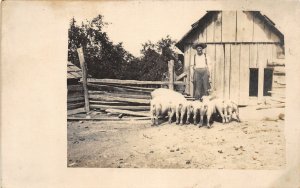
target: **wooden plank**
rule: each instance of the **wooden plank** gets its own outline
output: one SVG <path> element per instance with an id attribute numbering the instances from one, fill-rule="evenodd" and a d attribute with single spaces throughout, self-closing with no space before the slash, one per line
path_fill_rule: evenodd
<path id="1" fill-rule="evenodd" d="M 271 41 L 274 42 L 280 42 L 280 38 L 273 32 L 271 32 Z"/>
<path id="2" fill-rule="evenodd" d="M 258 45 L 258 65 L 259 69 L 258 84 L 258 98 L 260 101 L 263 97 L 264 79 L 264 68 L 268 67 L 267 66 L 267 46 L 263 44 L 259 44 L 261 45 Z"/>
<path id="3" fill-rule="evenodd" d="M 190 66 L 190 72 L 189 70 L 190 74 L 190 81 L 189 86 L 190 86 L 189 90 L 189 94 L 192 96 L 194 96 L 194 66 Z"/>
<path id="4" fill-rule="evenodd" d="M 222 11 L 222 42 L 232 42 L 236 41 L 236 21 L 237 23 L 236 16 L 236 11 Z"/>
<path id="5" fill-rule="evenodd" d="M 124 93 L 108 92 L 104 91 L 95 91 L 89 90 L 89 94 L 90 96 L 94 94 L 100 94 L 109 96 L 120 97 L 128 98 L 141 99 L 150 99 L 151 97 L 149 93 L 149 95 L 143 94 L 145 95 L 128 94 Z"/>
<path id="6" fill-rule="evenodd" d="M 214 21 L 210 21 L 207 26 L 206 29 L 206 42 L 214 42 L 214 23 L 215 25 Z"/>
<path id="7" fill-rule="evenodd" d="M 84 97 L 84 96 L 83 92 L 75 91 L 70 91 L 72 92 L 68 91 L 67 97 L 69 98 L 76 97 Z"/>
<path id="8" fill-rule="evenodd" d="M 275 59 L 275 62 L 273 58 L 273 62 L 268 62 L 267 66 L 272 67 L 284 67 L 285 66 L 285 62 L 276 60 Z"/>
<path id="9" fill-rule="evenodd" d="M 127 106 L 129 105 L 128 102 L 111 101 L 106 101 L 94 100 L 90 99 L 90 104 L 94 104 L 105 105 L 120 106 Z"/>
<path id="10" fill-rule="evenodd" d="M 169 82 L 165 81 L 145 81 L 131 80 L 127 80 L 109 79 L 101 79 L 89 78 L 87 79 L 88 83 L 108 84 L 129 85 L 127 84 L 135 85 L 164 85 L 162 84 L 168 85 Z M 179 85 L 185 85 L 185 83 L 183 82 L 174 82 L 174 84 Z"/>
<path id="11" fill-rule="evenodd" d="M 71 109 L 79 108 L 80 107 L 84 107 L 85 103 L 83 102 L 78 102 L 80 103 L 67 104 L 67 108 L 68 110 Z"/>
<path id="12" fill-rule="evenodd" d="M 224 84 L 224 52 L 223 45 L 216 45 L 216 83 L 215 81 L 216 87 L 216 96 L 221 98 L 225 97 L 223 96 Z"/>
<path id="13" fill-rule="evenodd" d="M 68 91 L 83 91 L 84 90 L 82 85 L 68 85 L 67 87 Z"/>
<path id="14" fill-rule="evenodd" d="M 277 75 L 273 73 L 273 78 L 275 81 L 283 84 L 286 83 L 286 76 L 284 75 Z"/>
<path id="15" fill-rule="evenodd" d="M 204 27 L 200 29 L 202 30 L 199 30 L 198 37 L 198 42 L 200 42 L 205 43 L 206 41 L 206 26 L 207 25 L 203 26 Z"/>
<path id="16" fill-rule="evenodd" d="M 190 83 L 190 67 L 191 61 L 190 63 L 191 56 L 190 58 L 191 54 L 190 53 L 191 45 L 189 45 L 185 47 L 184 58 L 184 70 L 187 74 L 187 76 L 184 80 L 185 84 L 186 82 L 185 93 L 191 94 L 189 93 Z"/>
<path id="17" fill-rule="evenodd" d="M 269 99 L 275 101 L 277 102 L 284 103 L 285 103 L 285 100 L 284 99 L 276 98 L 272 97 L 272 98 Z"/>
<path id="18" fill-rule="evenodd" d="M 150 117 L 143 117 L 127 118 L 84 118 L 72 117 L 68 117 L 67 120 L 70 121 L 130 121 L 145 120 L 150 120 Z"/>
<path id="19" fill-rule="evenodd" d="M 249 68 L 258 68 L 258 64 L 257 60 L 258 56 L 257 58 L 258 52 L 258 48 L 257 44 L 252 44 L 248 45 L 250 46 L 249 63 Z"/>
<path id="20" fill-rule="evenodd" d="M 214 42 L 221 42 L 222 40 L 222 12 L 219 12 L 216 16 L 214 20 Z"/>
<path id="21" fill-rule="evenodd" d="M 215 45 L 209 44 L 208 43 L 206 50 L 206 55 L 208 63 L 209 64 L 211 65 L 211 78 L 212 84 L 211 86 L 213 90 L 215 87 L 214 81 L 215 77 Z"/>
<path id="22" fill-rule="evenodd" d="M 272 105 L 262 106 L 255 109 L 257 110 L 267 109 L 274 108 L 285 108 L 285 104 L 278 104 L 276 105 Z"/>
<path id="23" fill-rule="evenodd" d="M 190 59 L 191 57 L 190 61 L 191 59 L 191 64 L 190 64 L 191 66 L 189 67 L 190 71 L 189 69 L 190 74 L 190 78 L 189 81 L 190 79 L 189 85 L 190 89 L 189 87 L 189 94 L 192 96 L 194 96 L 194 82 L 193 80 L 194 76 L 194 72 L 195 56 L 197 52 L 196 51 L 196 50 L 191 48 L 190 55 L 191 53 Z"/>
<path id="24" fill-rule="evenodd" d="M 89 112 L 90 111 L 88 95 L 87 80 L 87 74 L 85 62 L 83 51 L 82 47 L 77 49 L 79 59 L 82 72 L 82 80 L 84 91 L 85 104 L 85 108 L 86 112 Z"/>
<path id="25" fill-rule="evenodd" d="M 178 81 L 186 77 L 187 76 L 187 72 L 183 72 L 183 73 L 179 75 L 176 79 L 176 81 Z"/>
<path id="26" fill-rule="evenodd" d="M 285 71 L 275 71 L 274 70 L 273 75 L 280 76 L 285 76 L 286 75 Z"/>
<path id="27" fill-rule="evenodd" d="M 169 77 L 168 88 L 172 90 L 174 90 L 174 60 L 170 60 L 168 63 L 168 73 Z"/>
<path id="28" fill-rule="evenodd" d="M 94 100 L 109 101 L 125 102 L 136 103 L 145 104 L 149 104 L 150 102 L 150 100 L 144 99 L 138 99 L 130 98 L 120 97 L 104 95 L 98 94 L 94 94 L 89 97 L 90 100 Z"/>
<path id="29" fill-rule="evenodd" d="M 249 94 L 249 52 L 249 45 L 241 45 L 240 64 L 240 90 L 239 105 L 246 105 L 248 104 Z"/>
<path id="30" fill-rule="evenodd" d="M 73 115 L 81 113 L 85 113 L 85 109 L 83 108 L 79 108 L 75 109 L 69 110 L 67 112 L 68 117 L 70 115 Z"/>
<path id="31" fill-rule="evenodd" d="M 274 46 L 271 44 L 266 44 L 267 58 L 267 62 L 266 66 L 268 66 L 268 63 L 269 65 L 272 61 L 273 62 L 272 47 Z"/>
<path id="32" fill-rule="evenodd" d="M 231 65 L 230 82 L 230 99 L 237 102 L 239 101 L 239 96 L 240 86 L 239 82 L 240 72 L 240 55 L 241 45 L 231 45 Z"/>
<path id="33" fill-rule="evenodd" d="M 145 112 L 130 111 L 128 110 L 112 109 L 106 109 L 108 110 L 104 110 L 109 113 L 119 115 L 117 114 L 122 114 L 136 116 L 148 117 L 150 116 L 150 112 L 149 111 Z"/>
<path id="34" fill-rule="evenodd" d="M 283 66 L 277 66 L 273 67 L 273 70 L 276 71 L 281 72 L 285 72 L 285 67 Z"/>
<path id="35" fill-rule="evenodd" d="M 270 42 L 274 42 L 272 39 L 272 34 L 273 32 L 270 27 L 269 28 L 265 21 L 263 21 L 263 23 L 264 27 L 263 27 L 265 35 L 265 41 Z"/>
<path id="36" fill-rule="evenodd" d="M 78 97 L 68 97 L 67 100 L 68 104 L 70 102 L 75 102 L 79 101 L 81 101 L 79 102 L 84 101 L 84 97 L 82 96 Z"/>
<path id="37" fill-rule="evenodd" d="M 268 91 L 268 93 L 274 94 L 278 94 L 284 96 L 286 94 L 284 92 L 272 91 Z"/>
<path id="38" fill-rule="evenodd" d="M 138 89 L 127 88 L 115 86 L 106 85 L 94 84 L 88 83 L 87 85 L 94 88 L 101 90 L 110 91 L 127 92 L 131 92 L 135 94 L 139 93 L 144 94 L 149 94 L 152 92 L 150 91 L 149 91 Z"/>
<path id="39" fill-rule="evenodd" d="M 90 105 L 92 109 L 93 108 L 104 110 L 111 109 L 117 109 L 130 110 L 141 111 L 150 110 L 150 106 L 119 106 L 103 105 Z"/>
<path id="40" fill-rule="evenodd" d="M 224 78 L 224 99 L 228 100 L 230 95 L 230 78 L 231 62 L 231 46 L 230 44 L 226 44 L 225 47 L 225 64 L 224 75 L 225 73 Z"/>
<path id="41" fill-rule="evenodd" d="M 286 94 L 285 95 L 286 89 L 287 88 L 272 88 L 272 91 L 268 92 L 272 94 L 270 95 L 275 98 L 277 97 L 278 98 L 285 98 Z"/>
<path id="42" fill-rule="evenodd" d="M 237 11 L 237 41 L 240 42 L 252 42 L 253 28 L 253 15 L 246 11 Z"/>
<path id="43" fill-rule="evenodd" d="M 115 87 L 124 88 L 131 89 L 135 89 L 140 90 L 147 91 L 151 92 L 157 88 L 138 87 L 132 86 L 123 85 L 115 84 L 103 84 L 93 83 L 99 85 L 103 85 Z"/>
<path id="44" fill-rule="evenodd" d="M 267 34 L 265 30 L 265 23 L 260 20 L 260 18 L 254 16 L 254 20 L 252 21 L 254 21 L 253 36 L 253 42 L 269 42 Z"/>

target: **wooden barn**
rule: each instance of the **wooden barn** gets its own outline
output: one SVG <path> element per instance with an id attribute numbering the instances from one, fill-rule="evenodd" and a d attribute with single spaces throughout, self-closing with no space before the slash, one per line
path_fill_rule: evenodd
<path id="1" fill-rule="evenodd" d="M 187 75 L 185 79 L 186 83 L 185 92 L 192 96 L 194 95 L 192 78 L 193 70 L 190 65 L 194 64 L 193 59 L 195 52 L 191 45 L 197 42 L 202 42 L 207 44 L 205 51 L 212 64 L 212 73 L 211 71 L 212 86 L 217 96 L 227 99 L 233 99 L 241 105 L 247 105 L 251 101 L 258 99 L 260 101 L 267 96 L 275 96 L 277 92 L 276 90 L 284 92 L 285 83 L 284 60 L 284 36 L 275 26 L 273 21 L 258 11 L 207 11 L 207 13 L 199 20 L 193 24 L 191 29 L 176 45 L 184 54 L 184 70 Z"/>

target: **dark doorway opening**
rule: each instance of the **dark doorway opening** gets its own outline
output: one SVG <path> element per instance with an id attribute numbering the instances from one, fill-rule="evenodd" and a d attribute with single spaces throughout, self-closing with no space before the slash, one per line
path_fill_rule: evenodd
<path id="1" fill-rule="evenodd" d="M 250 74 L 249 85 L 249 96 L 258 96 L 258 68 L 250 68 L 250 72 L 249 76 Z"/>
<path id="2" fill-rule="evenodd" d="M 264 83 L 263 96 L 272 96 L 270 95 L 272 94 L 267 92 L 272 90 L 273 72 L 273 69 L 271 68 L 265 68 L 264 71 Z"/>

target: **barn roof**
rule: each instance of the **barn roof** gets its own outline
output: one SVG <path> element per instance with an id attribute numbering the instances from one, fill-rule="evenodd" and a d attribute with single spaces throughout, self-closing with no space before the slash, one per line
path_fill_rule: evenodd
<path id="1" fill-rule="evenodd" d="M 80 79 L 82 77 L 82 73 L 81 69 L 76 66 L 72 63 L 68 61 L 67 66 L 67 79 Z"/>
<path id="2" fill-rule="evenodd" d="M 186 44 L 186 42 L 185 42 L 187 39 L 189 37 L 200 29 L 204 27 L 210 21 L 212 17 L 222 11 L 207 11 L 207 13 L 197 21 L 191 25 L 192 28 L 177 42 L 175 46 L 179 48 L 183 53 L 184 49 L 184 44 Z M 282 33 L 275 27 L 275 23 L 269 18 L 265 15 L 264 15 L 259 11 L 242 11 L 245 12 L 249 12 L 253 14 L 255 16 L 259 18 L 267 24 L 272 30 L 280 39 L 281 43 L 284 44 L 284 37 Z"/>

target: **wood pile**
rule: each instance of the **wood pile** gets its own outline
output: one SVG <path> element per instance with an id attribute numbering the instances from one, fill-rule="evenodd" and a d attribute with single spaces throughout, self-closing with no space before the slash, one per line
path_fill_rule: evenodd
<path id="1" fill-rule="evenodd" d="M 273 76 L 272 91 L 269 91 L 267 92 L 271 94 L 271 97 L 267 97 L 263 104 L 258 107 L 257 110 L 275 108 L 285 108 L 285 90 L 286 86 L 285 81 L 285 66 L 284 62 L 270 62 L 267 66 L 273 68 L 274 71 Z"/>
<path id="2" fill-rule="evenodd" d="M 83 107 L 84 105 L 84 100 L 83 87 L 80 85 L 68 85 L 67 90 L 68 88 L 67 101 L 67 109 L 70 110 L 71 110 Z"/>

